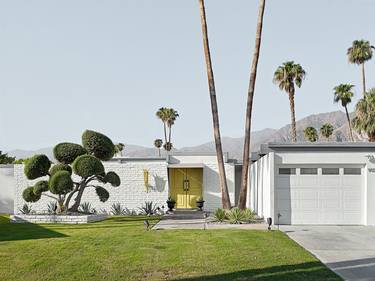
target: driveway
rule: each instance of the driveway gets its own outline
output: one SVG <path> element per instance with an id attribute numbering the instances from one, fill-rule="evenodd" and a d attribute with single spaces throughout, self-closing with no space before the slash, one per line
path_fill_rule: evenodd
<path id="1" fill-rule="evenodd" d="M 284 232 L 291 238 L 314 255 L 324 263 L 332 270 L 341 276 L 346 280 L 365 281 L 375 280 L 375 227 L 365 226 L 280 226 L 280 230 Z"/>

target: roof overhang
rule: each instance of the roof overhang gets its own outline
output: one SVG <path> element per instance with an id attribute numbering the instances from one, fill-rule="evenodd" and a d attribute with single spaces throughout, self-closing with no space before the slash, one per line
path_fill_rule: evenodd
<path id="1" fill-rule="evenodd" d="M 202 163 L 179 163 L 177 164 L 170 164 L 169 163 L 168 168 L 204 168 L 204 164 Z"/>
<path id="2" fill-rule="evenodd" d="M 261 146 L 261 152 L 265 154 L 272 151 L 306 151 L 304 152 L 311 151 L 332 151 L 351 152 L 355 151 L 362 152 L 364 151 L 373 152 L 375 151 L 375 143 L 363 142 L 344 142 L 340 143 L 334 142 L 328 142 L 326 143 L 269 143 Z"/>

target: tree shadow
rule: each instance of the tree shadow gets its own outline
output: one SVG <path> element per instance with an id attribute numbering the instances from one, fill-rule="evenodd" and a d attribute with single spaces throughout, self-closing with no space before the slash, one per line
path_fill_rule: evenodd
<path id="1" fill-rule="evenodd" d="M 340 277 L 331 271 L 319 261 L 311 262 L 292 265 L 285 265 L 268 267 L 257 269 L 252 269 L 227 273 L 186 278 L 175 279 L 173 280 L 186 281 L 245 281 L 249 280 L 254 281 L 288 281 L 301 280 L 305 281 L 314 280 L 336 281 L 342 280 Z"/>
<path id="2" fill-rule="evenodd" d="M 7 241 L 25 240 L 34 239 L 57 238 L 68 237 L 63 234 L 47 228 L 37 224 L 27 223 L 12 223 L 9 221 L 9 217 L 5 216 L 0 216 L 0 242 Z"/>

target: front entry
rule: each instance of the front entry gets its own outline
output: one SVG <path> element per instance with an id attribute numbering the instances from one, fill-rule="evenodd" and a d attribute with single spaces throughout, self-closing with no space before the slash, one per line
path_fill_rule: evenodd
<path id="1" fill-rule="evenodd" d="M 170 196 L 176 200 L 176 208 L 187 209 L 192 208 L 196 208 L 196 200 L 202 196 L 203 176 L 203 168 L 169 168 L 170 186 Z"/>

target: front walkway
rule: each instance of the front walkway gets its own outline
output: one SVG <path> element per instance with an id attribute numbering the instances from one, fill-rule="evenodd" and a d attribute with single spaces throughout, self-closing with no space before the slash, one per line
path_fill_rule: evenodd
<path id="1" fill-rule="evenodd" d="M 324 263 L 332 270 L 338 274 L 346 280 L 355 281 L 375 281 L 375 227 L 367 226 L 280 226 L 280 229 L 288 235 L 288 236 L 314 255 Z"/>

